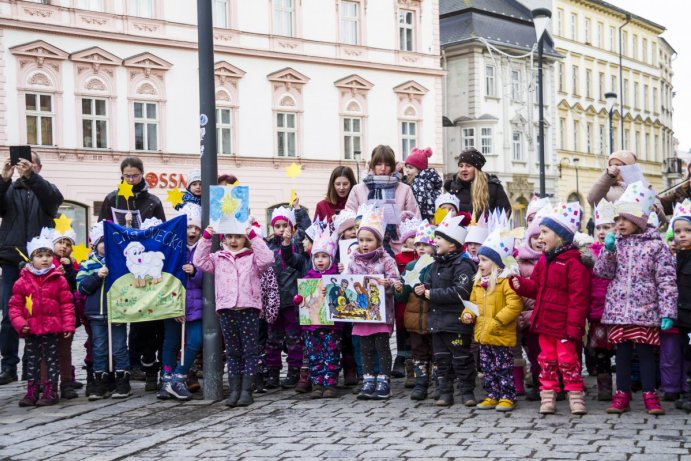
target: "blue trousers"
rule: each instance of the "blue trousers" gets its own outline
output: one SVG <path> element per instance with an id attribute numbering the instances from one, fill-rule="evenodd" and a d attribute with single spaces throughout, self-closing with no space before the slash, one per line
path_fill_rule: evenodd
<path id="1" fill-rule="evenodd" d="M 164 319 L 164 335 L 162 359 L 163 361 L 163 371 L 168 374 L 172 373 L 186 375 L 193 363 L 197 354 L 202 348 L 202 320 L 188 321 L 185 324 L 186 339 L 185 344 L 184 362 L 178 362 L 178 354 L 181 348 L 182 332 L 182 324 L 178 323 L 175 319 Z"/>
<path id="2" fill-rule="evenodd" d="M 89 317 L 92 333 L 92 343 L 93 369 L 95 373 L 111 371 L 130 371 L 130 364 L 127 343 L 127 324 L 112 324 L 111 328 L 112 336 L 113 370 L 108 370 L 108 322 L 106 317 Z"/>
<path id="3" fill-rule="evenodd" d="M 19 338 L 18 334 L 12 326 L 9 317 L 9 301 L 11 297 L 14 284 L 19 277 L 19 269 L 17 265 L 9 264 L 1 264 L 2 274 L 2 320 L 0 323 L 0 352 L 2 356 L 0 364 L 2 370 L 10 370 L 16 373 L 17 365 L 19 362 L 18 352 L 19 346 Z"/>

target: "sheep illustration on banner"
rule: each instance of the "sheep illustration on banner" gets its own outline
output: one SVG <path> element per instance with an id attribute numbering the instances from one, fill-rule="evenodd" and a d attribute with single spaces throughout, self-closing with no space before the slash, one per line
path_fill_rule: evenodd
<path id="1" fill-rule="evenodd" d="M 186 216 L 181 216 L 164 223 L 144 222 L 141 229 L 126 228 L 108 221 L 104 222 L 104 233 L 106 262 L 109 272 L 105 282 L 110 323 L 129 323 L 179 317 L 185 315 L 186 277 L 181 267 L 186 263 Z"/>

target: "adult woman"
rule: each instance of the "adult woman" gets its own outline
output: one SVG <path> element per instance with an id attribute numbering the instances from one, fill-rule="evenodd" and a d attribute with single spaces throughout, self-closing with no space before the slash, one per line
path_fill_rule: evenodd
<path id="1" fill-rule="evenodd" d="M 481 170 L 486 162 L 485 157 L 473 147 L 463 151 L 458 158 L 458 174 L 452 179 L 445 182 L 444 187 L 445 191 L 456 195 L 460 202 L 459 212 L 464 211 L 469 213 L 476 219 L 486 213 L 491 213 L 496 209 L 504 209 L 508 216 L 511 212 L 511 204 L 498 178 L 494 175 L 489 175 Z"/>
<path id="2" fill-rule="evenodd" d="M 231 174 L 223 174 L 218 177 L 217 184 L 220 185 L 233 185 L 238 181 L 237 177 Z"/>
<path id="3" fill-rule="evenodd" d="M 332 172 L 329 181 L 326 198 L 317 203 L 315 211 L 314 220 L 331 222 L 333 216 L 345 208 L 348 197 L 352 188 L 356 183 L 355 177 L 351 168 L 346 166 L 338 166 Z"/>
<path id="4" fill-rule="evenodd" d="M 691 199 L 691 164 L 689 164 L 687 172 L 686 182 L 681 185 L 663 197 L 660 198 L 661 205 L 663 206 L 665 215 L 669 215 L 673 214 L 675 204 L 681 202 L 687 198 Z"/>

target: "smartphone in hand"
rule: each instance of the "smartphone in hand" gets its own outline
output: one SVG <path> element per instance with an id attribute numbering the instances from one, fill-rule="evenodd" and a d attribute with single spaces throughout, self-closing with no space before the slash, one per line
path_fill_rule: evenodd
<path id="1" fill-rule="evenodd" d="M 17 165 L 21 159 L 25 159 L 30 162 L 32 161 L 31 152 L 31 147 L 27 145 L 20 146 L 10 146 L 10 153 L 11 165 Z"/>

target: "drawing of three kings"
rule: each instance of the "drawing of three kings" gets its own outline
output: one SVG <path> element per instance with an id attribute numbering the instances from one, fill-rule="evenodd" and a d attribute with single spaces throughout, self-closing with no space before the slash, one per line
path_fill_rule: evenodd
<path id="1" fill-rule="evenodd" d="M 338 284 L 336 278 L 331 278 L 330 283 L 331 288 L 328 291 L 328 303 L 331 319 L 358 319 L 374 321 L 382 321 L 379 308 L 380 302 L 380 295 L 378 286 L 375 282 L 370 285 L 369 294 L 361 282 L 357 281 L 353 283 L 355 292 L 349 288 L 349 281 L 345 278 Z M 363 281 L 364 285 L 367 286 L 369 281 L 366 276 Z"/>

